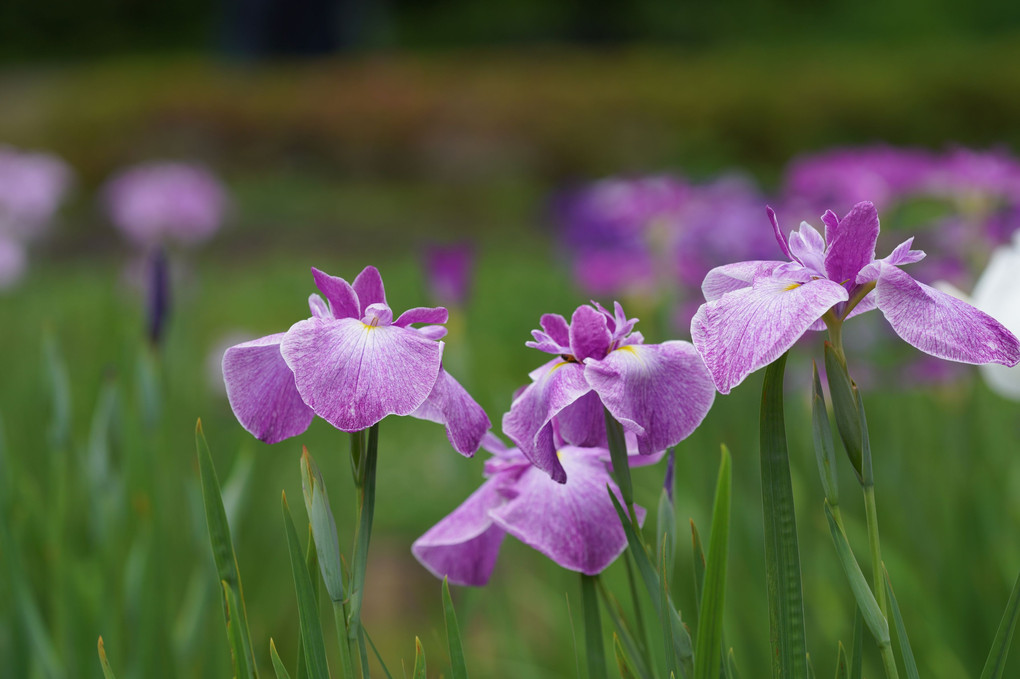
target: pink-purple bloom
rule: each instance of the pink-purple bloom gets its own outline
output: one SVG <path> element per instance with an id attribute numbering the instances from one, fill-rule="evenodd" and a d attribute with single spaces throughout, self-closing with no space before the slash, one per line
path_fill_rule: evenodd
<path id="1" fill-rule="evenodd" d="M 59 158 L 51 154 L 24 152 L 0 145 L 0 236 L 18 239 L 28 239 L 35 235 L 52 220 L 71 183 L 72 177 L 70 168 Z"/>
<path id="2" fill-rule="evenodd" d="M 566 483 L 556 483 L 543 471 L 532 465 L 518 449 L 508 449 L 496 436 L 488 435 L 482 445 L 494 456 L 485 463 L 486 481 L 456 509 L 415 541 L 412 547 L 413 554 L 433 574 L 460 585 L 479 586 L 486 584 L 491 576 L 504 537 L 509 534 L 542 553 L 566 569 L 594 575 L 608 567 L 627 547 L 626 536 L 607 489 L 620 499 L 620 492 L 608 471 L 609 451 L 603 448 L 560 447 L 558 453 L 564 468 L 569 471 Z M 638 521 L 644 521 L 645 509 L 636 506 Z M 631 460 L 638 463 L 648 459 L 632 455 Z"/>
<path id="3" fill-rule="evenodd" d="M 785 239 L 772 210 L 767 210 L 779 245 L 790 261 L 747 261 L 718 267 L 707 274 L 702 287 L 706 302 L 699 309 L 691 324 L 692 338 L 720 392 L 726 394 L 752 372 L 776 360 L 807 331 L 825 329 L 824 316 L 831 311 L 831 319 L 837 322 L 875 308 L 881 310 L 895 332 L 906 342 L 930 355 L 963 363 L 1016 365 L 1020 360 L 1020 345 L 1014 335 L 991 317 L 968 304 L 917 281 L 899 267 L 922 260 L 924 252 L 911 249 L 912 237 L 899 245 L 886 258 L 875 259 L 875 246 L 879 232 L 879 217 L 872 202 L 860 202 L 841 221 L 830 210 L 823 215 L 825 237 L 805 222 Z"/>
<path id="4" fill-rule="evenodd" d="M 466 242 L 444 245 L 430 245 L 424 251 L 424 266 L 431 297 L 442 304 L 453 307 L 462 307 L 467 301 L 471 287 L 475 256 L 473 244 Z"/>
<path id="5" fill-rule="evenodd" d="M 542 329 L 533 331 L 534 340 L 525 345 L 557 356 L 531 373 L 532 382 L 515 398 L 503 421 L 503 429 L 530 462 L 560 483 L 567 481 L 567 472 L 557 454 L 556 435 L 574 447 L 606 446 L 605 410 L 636 438 L 640 454 L 658 453 L 686 438 L 704 419 L 716 394 L 709 374 L 693 346 L 688 342 L 670 341 L 659 344 L 645 344 L 641 333 L 632 331 L 638 319 L 628 319 L 617 302 L 612 313 L 595 303 L 576 308 L 569 323 L 559 314 L 546 314 L 541 317 Z"/>
<path id="6" fill-rule="evenodd" d="M 461 454 L 473 455 L 491 424 L 483 410 L 442 366 L 444 326 L 448 315 L 445 308 L 412 308 L 395 319 L 386 299 L 382 280 L 376 268 L 369 265 L 351 283 L 312 268 L 315 283 L 325 299 L 314 293 L 309 300 L 311 318 L 296 323 L 287 331 L 230 347 L 223 356 L 223 374 L 231 407 L 243 427 L 259 439 L 271 444 L 304 432 L 315 414 L 344 432 L 362 431 L 390 415 L 409 415 L 445 425 L 450 442 Z"/>
<path id="7" fill-rule="evenodd" d="M 203 166 L 176 162 L 157 162 L 135 166 L 119 174 L 110 181 L 104 191 L 105 203 L 114 225 L 136 244 L 147 247 L 169 241 L 184 245 L 192 245 L 208 239 L 220 228 L 229 204 L 229 200 L 225 189 L 213 173 Z"/>

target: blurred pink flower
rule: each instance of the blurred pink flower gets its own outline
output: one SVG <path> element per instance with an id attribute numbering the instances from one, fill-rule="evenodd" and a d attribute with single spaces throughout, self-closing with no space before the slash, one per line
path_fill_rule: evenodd
<path id="1" fill-rule="evenodd" d="M 435 302 L 450 307 L 462 307 L 466 302 L 470 293 L 473 274 L 475 255 L 473 243 L 461 242 L 446 245 L 434 244 L 426 247 L 423 260 L 429 291 Z"/>
<path id="2" fill-rule="evenodd" d="M 52 219 L 71 184 L 72 176 L 70 168 L 55 155 L 19 151 L 11 147 L 0 146 L 0 235 L 5 234 L 10 237 L 25 239 L 38 234 Z"/>
<path id="3" fill-rule="evenodd" d="M 223 186 L 213 173 L 200 165 L 172 162 L 140 164 L 121 173 L 109 181 L 104 191 L 105 204 L 114 225 L 136 244 L 148 246 L 167 241 L 173 241 L 185 245 L 192 245 L 208 239 L 220 228 L 229 204 L 229 198 Z"/>
<path id="4" fill-rule="evenodd" d="M 12 287 L 23 276 L 26 266 L 26 255 L 24 247 L 18 241 L 5 237 L 0 233 L 0 290 Z"/>

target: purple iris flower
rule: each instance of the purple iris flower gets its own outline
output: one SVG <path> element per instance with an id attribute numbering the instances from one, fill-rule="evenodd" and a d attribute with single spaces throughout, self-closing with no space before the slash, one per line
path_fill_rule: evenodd
<path id="1" fill-rule="evenodd" d="M 13 239 L 8 238 L 0 234 L 0 290 L 13 287 L 24 274 L 26 266 L 26 255 L 25 250 L 21 243 Z"/>
<path id="2" fill-rule="evenodd" d="M 426 248 L 424 256 L 424 265 L 431 296 L 438 302 L 454 307 L 462 307 L 467 301 L 470 292 L 475 256 L 473 244 L 467 242 L 446 245 L 432 245 Z"/>
<path id="3" fill-rule="evenodd" d="M 687 437 L 701 422 L 711 406 L 715 393 L 711 377 L 694 347 L 689 342 L 671 341 L 659 344 L 644 344 L 642 334 L 632 331 L 638 319 L 628 319 L 618 302 L 613 314 L 596 303 L 576 308 L 569 323 L 559 314 L 544 314 L 541 319 L 542 329 L 533 331 L 534 340 L 525 345 L 558 356 L 529 374 L 533 381 L 515 398 L 503 421 L 503 430 L 533 464 L 561 484 L 567 480 L 567 472 L 557 454 L 554 435 L 557 430 L 567 444 L 583 447 L 606 446 L 605 409 L 636 438 L 639 452 L 646 455 L 667 449 Z"/>
<path id="4" fill-rule="evenodd" d="M 158 162 L 136 166 L 121 173 L 110 181 L 104 191 L 105 202 L 114 225 L 131 240 L 142 246 L 150 246 L 170 240 L 187 246 L 206 240 L 218 230 L 223 221 L 229 202 L 226 191 L 213 173 L 200 165 L 172 162 Z"/>
<path id="5" fill-rule="evenodd" d="M 315 283 L 325 299 L 314 293 L 308 300 L 312 317 L 294 324 L 290 330 L 233 346 L 223 356 L 223 374 L 229 402 L 241 425 L 257 438 L 271 444 L 304 432 L 316 414 L 343 432 L 364 430 L 391 414 L 412 416 L 445 425 L 450 442 L 457 451 L 470 457 L 491 425 L 484 411 L 442 366 L 443 343 L 437 340 L 446 334 L 447 309 L 414 307 L 394 319 L 378 269 L 369 265 L 351 283 L 312 268 Z"/>
<path id="6" fill-rule="evenodd" d="M 509 449 L 496 437 L 489 434 L 482 444 L 494 457 L 485 463 L 486 481 L 456 509 L 415 541 L 412 546 L 413 555 L 433 574 L 460 585 L 479 586 L 486 584 L 491 576 L 503 538 L 509 533 L 567 569 L 593 575 L 605 569 L 626 549 L 627 541 L 619 517 L 606 490 L 607 485 L 619 500 L 620 492 L 608 471 L 609 452 L 604 448 L 561 447 L 558 453 L 563 465 L 569 472 L 569 480 L 564 484 L 556 483 L 543 471 L 532 465 L 518 449 Z M 646 510 L 636 506 L 638 520 L 643 522 Z M 633 461 L 650 459 L 633 456 Z"/>
<path id="7" fill-rule="evenodd" d="M 9 147 L 0 146 L 0 235 L 18 239 L 28 239 L 38 234 L 52 219 L 72 182 L 72 171 L 63 161 L 54 155 L 19 151 Z"/>
<path id="8" fill-rule="evenodd" d="M 700 307 L 691 324 L 692 338 L 720 392 L 726 394 L 752 372 L 776 360 L 808 330 L 823 330 L 827 324 L 822 318 L 835 323 L 877 307 L 900 337 L 923 352 L 940 358 L 975 364 L 996 363 L 1013 366 L 1020 362 L 1020 345 L 1014 335 L 991 317 L 968 304 L 917 281 L 898 267 L 921 260 L 925 253 L 911 249 L 912 238 L 897 246 L 889 256 L 875 260 L 875 246 L 879 232 L 879 218 L 872 202 L 860 202 L 841 221 L 830 210 L 821 217 L 825 227 L 825 238 L 806 222 L 784 239 L 772 209 L 767 209 L 779 245 L 791 261 L 747 261 L 727 265 L 711 270 L 702 285 L 707 302 Z"/>

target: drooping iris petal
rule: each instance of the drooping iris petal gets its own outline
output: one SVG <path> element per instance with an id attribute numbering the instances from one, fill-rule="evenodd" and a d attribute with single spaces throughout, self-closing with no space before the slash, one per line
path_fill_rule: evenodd
<path id="1" fill-rule="evenodd" d="M 441 325 L 429 325 L 413 329 L 426 338 L 432 340 L 437 340 L 441 339 L 447 335 L 448 331 L 446 327 Z"/>
<path id="2" fill-rule="evenodd" d="M 838 224 L 835 229 L 826 229 L 832 234 L 825 257 L 825 268 L 830 280 L 840 283 L 848 282 L 851 286 L 855 283 L 858 273 L 874 259 L 875 249 L 880 227 L 877 211 L 872 202 L 862 202 L 855 205 L 851 210 Z"/>
<path id="3" fill-rule="evenodd" d="M 505 532 L 493 523 L 488 513 L 506 501 L 498 490 L 501 479 L 494 478 L 487 481 L 456 509 L 415 541 L 412 546 L 412 552 L 419 562 L 438 578 L 448 577 L 451 583 L 468 586 L 481 586 L 487 583 L 492 573 Z"/>
<path id="4" fill-rule="evenodd" d="M 373 266 L 366 266 L 355 279 L 352 286 L 357 295 L 361 305 L 361 314 L 372 304 L 386 304 L 384 287 L 379 271 Z"/>
<path id="5" fill-rule="evenodd" d="M 996 363 L 1014 367 L 1020 360 L 1020 345 L 1013 334 L 990 316 L 967 303 L 916 281 L 908 274 L 893 266 L 884 265 L 878 278 L 875 292 L 877 305 L 898 335 L 907 342 L 924 352 L 940 358 L 973 364 Z"/>
<path id="6" fill-rule="evenodd" d="M 471 457 L 477 451 L 485 434 L 491 427 L 491 423 L 485 412 L 456 380 L 441 368 L 433 389 L 422 405 L 410 414 L 413 417 L 443 424 L 446 428 L 448 438 L 454 449 L 466 456 Z"/>
<path id="7" fill-rule="evenodd" d="M 712 377 L 694 346 L 682 340 L 653 345 L 627 345 L 611 352 L 601 361 L 589 361 L 585 368 L 586 379 L 615 419 L 636 433 L 640 454 L 652 454 L 677 444 L 697 428 L 711 407 L 715 393 Z"/>
<path id="8" fill-rule="evenodd" d="M 358 431 L 371 426 L 390 414 L 407 415 L 417 409 L 431 393 L 439 374 L 443 344 L 430 340 L 413 330 L 391 326 L 369 326 L 356 319 L 325 320 L 312 318 L 293 325 L 283 338 L 280 352 L 293 373 L 298 392 L 315 413 L 342 431 Z"/>
<path id="9" fill-rule="evenodd" d="M 568 447 L 560 451 L 561 462 L 567 471 L 567 483 L 558 484 L 537 468 L 529 468 L 513 486 L 518 495 L 501 506 L 490 511 L 490 516 L 500 528 L 552 559 L 562 567 L 591 575 L 599 573 L 611 564 L 626 548 L 626 537 L 607 491 L 607 484 L 619 500 L 619 491 L 598 455 L 584 449 Z M 643 521 L 645 513 L 642 508 L 636 507 L 639 521 Z"/>
<path id="10" fill-rule="evenodd" d="M 449 314 L 446 308 L 442 307 L 415 307 L 402 313 L 393 324 L 399 327 L 405 327 L 411 324 L 423 323 L 432 325 L 437 324 L 445 324 L 448 320 Z"/>
<path id="11" fill-rule="evenodd" d="M 229 347 L 223 355 L 222 369 L 228 400 L 235 415 L 244 428 L 258 439 L 271 444 L 302 433 L 307 429 L 315 414 L 303 401 L 295 385 L 294 375 L 281 355 L 280 346 L 285 334 L 279 333 Z"/>
<path id="12" fill-rule="evenodd" d="M 714 301 L 726 293 L 735 290 L 751 286 L 756 278 L 768 278 L 775 269 L 788 263 L 777 261 L 745 261 L 719 266 L 709 271 L 702 284 L 702 291 L 706 301 Z"/>
<path id="13" fill-rule="evenodd" d="M 691 331 L 693 342 L 706 364 L 719 391 L 726 394 L 752 372 L 772 362 L 788 349 L 832 306 L 849 298 L 846 289 L 832 281 L 820 279 L 800 284 L 770 278 L 756 280 L 753 286 L 731 292 L 701 306 L 692 321 Z"/>
<path id="14" fill-rule="evenodd" d="M 913 236 L 896 247 L 887 257 L 873 261 L 863 268 L 856 277 L 856 284 L 861 285 L 876 280 L 880 274 L 884 264 L 898 266 L 918 262 L 925 258 L 926 252 L 919 250 L 912 250 Z"/>
<path id="15" fill-rule="evenodd" d="M 559 361 L 550 363 L 550 368 L 534 382 L 526 387 L 513 402 L 509 411 L 504 416 L 502 424 L 503 432 L 517 444 L 523 454 L 537 467 L 547 473 L 560 484 L 566 480 L 566 474 L 556 454 L 556 447 L 553 438 L 552 419 L 566 408 L 592 390 L 585 379 L 583 365 L 573 362 Z"/>
<path id="16" fill-rule="evenodd" d="M 581 362 L 590 357 L 597 359 L 604 357 L 609 348 L 612 338 L 608 325 L 606 316 L 591 306 L 584 305 L 577 308 L 573 314 L 570 325 L 570 342 L 571 352 L 577 361 Z"/>
<path id="17" fill-rule="evenodd" d="M 312 271 L 315 284 L 329 302 L 334 318 L 362 318 L 362 307 L 359 303 L 358 297 L 351 285 L 341 278 L 329 275 L 313 267 Z"/>
<path id="18" fill-rule="evenodd" d="M 595 392 L 591 391 L 560 411 L 556 419 L 560 436 L 569 444 L 582 447 L 603 446 L 607 445 L 605 423 L 604 406 Z"/>

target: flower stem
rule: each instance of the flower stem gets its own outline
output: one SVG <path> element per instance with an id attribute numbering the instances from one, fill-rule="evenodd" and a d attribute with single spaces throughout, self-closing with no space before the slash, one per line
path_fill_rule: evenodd
<path id="1" fill-rule="evenodd" d="M 880 652 L 887 679 L 898 679 L 898 671 L 894 655 L 891 644 L 887 642 L 879 645 Z"/>
<path id="2" fill-rule="evenodd" d="M 880 608 L 884 616 L 888 619 L 886 593 L 882 577 L 880 540 L 879 535 L 876 503 L 875 498 L 874 484 L 870 483 L 863 488 L 865 501 L 865 508 L 872 564 L 873 589 Z"/>
<path id="3" fill-rule="evenodd" d="M 353 658 L 355 654 L 355 649 L 347 631 L 347 614 L 346 607 L 343 602 L 337 601 L 333 601 L 333 607 L 334 619 L 336 630 L 339 649 L 344 673 L 342 676 L 346 679 L 356 679 L 353 664 Z"/>
<path id="4" fill-rule="evenodd" d="M 361 613 L 367 564 L 368 551 L 371 535 L 374 512 L 378 441 L 378 422 L 368 430 L 367 442 L 363 431 L 352 434 L 352 461 L 355 471 L 355 482 L 358 492 L 358 528 L 356 533 L 353 569 L 349 590 L 351 595 L 347 629 L 349 643 L 357 643 L 362 660 L 362 676 L 368 677 L 367 652 L 361 628 Z"/>
<path id="5" fill-rule="evenodd" d="M 580 576 L 581 580 L 582 604 L 585 630 L 585 640 L 588 676 L 594 679 L 606 679 L 607 674 L 598 599 L 597 597 L 596 584 L 598 576 L 587 575 L 582 573 Z"/>

